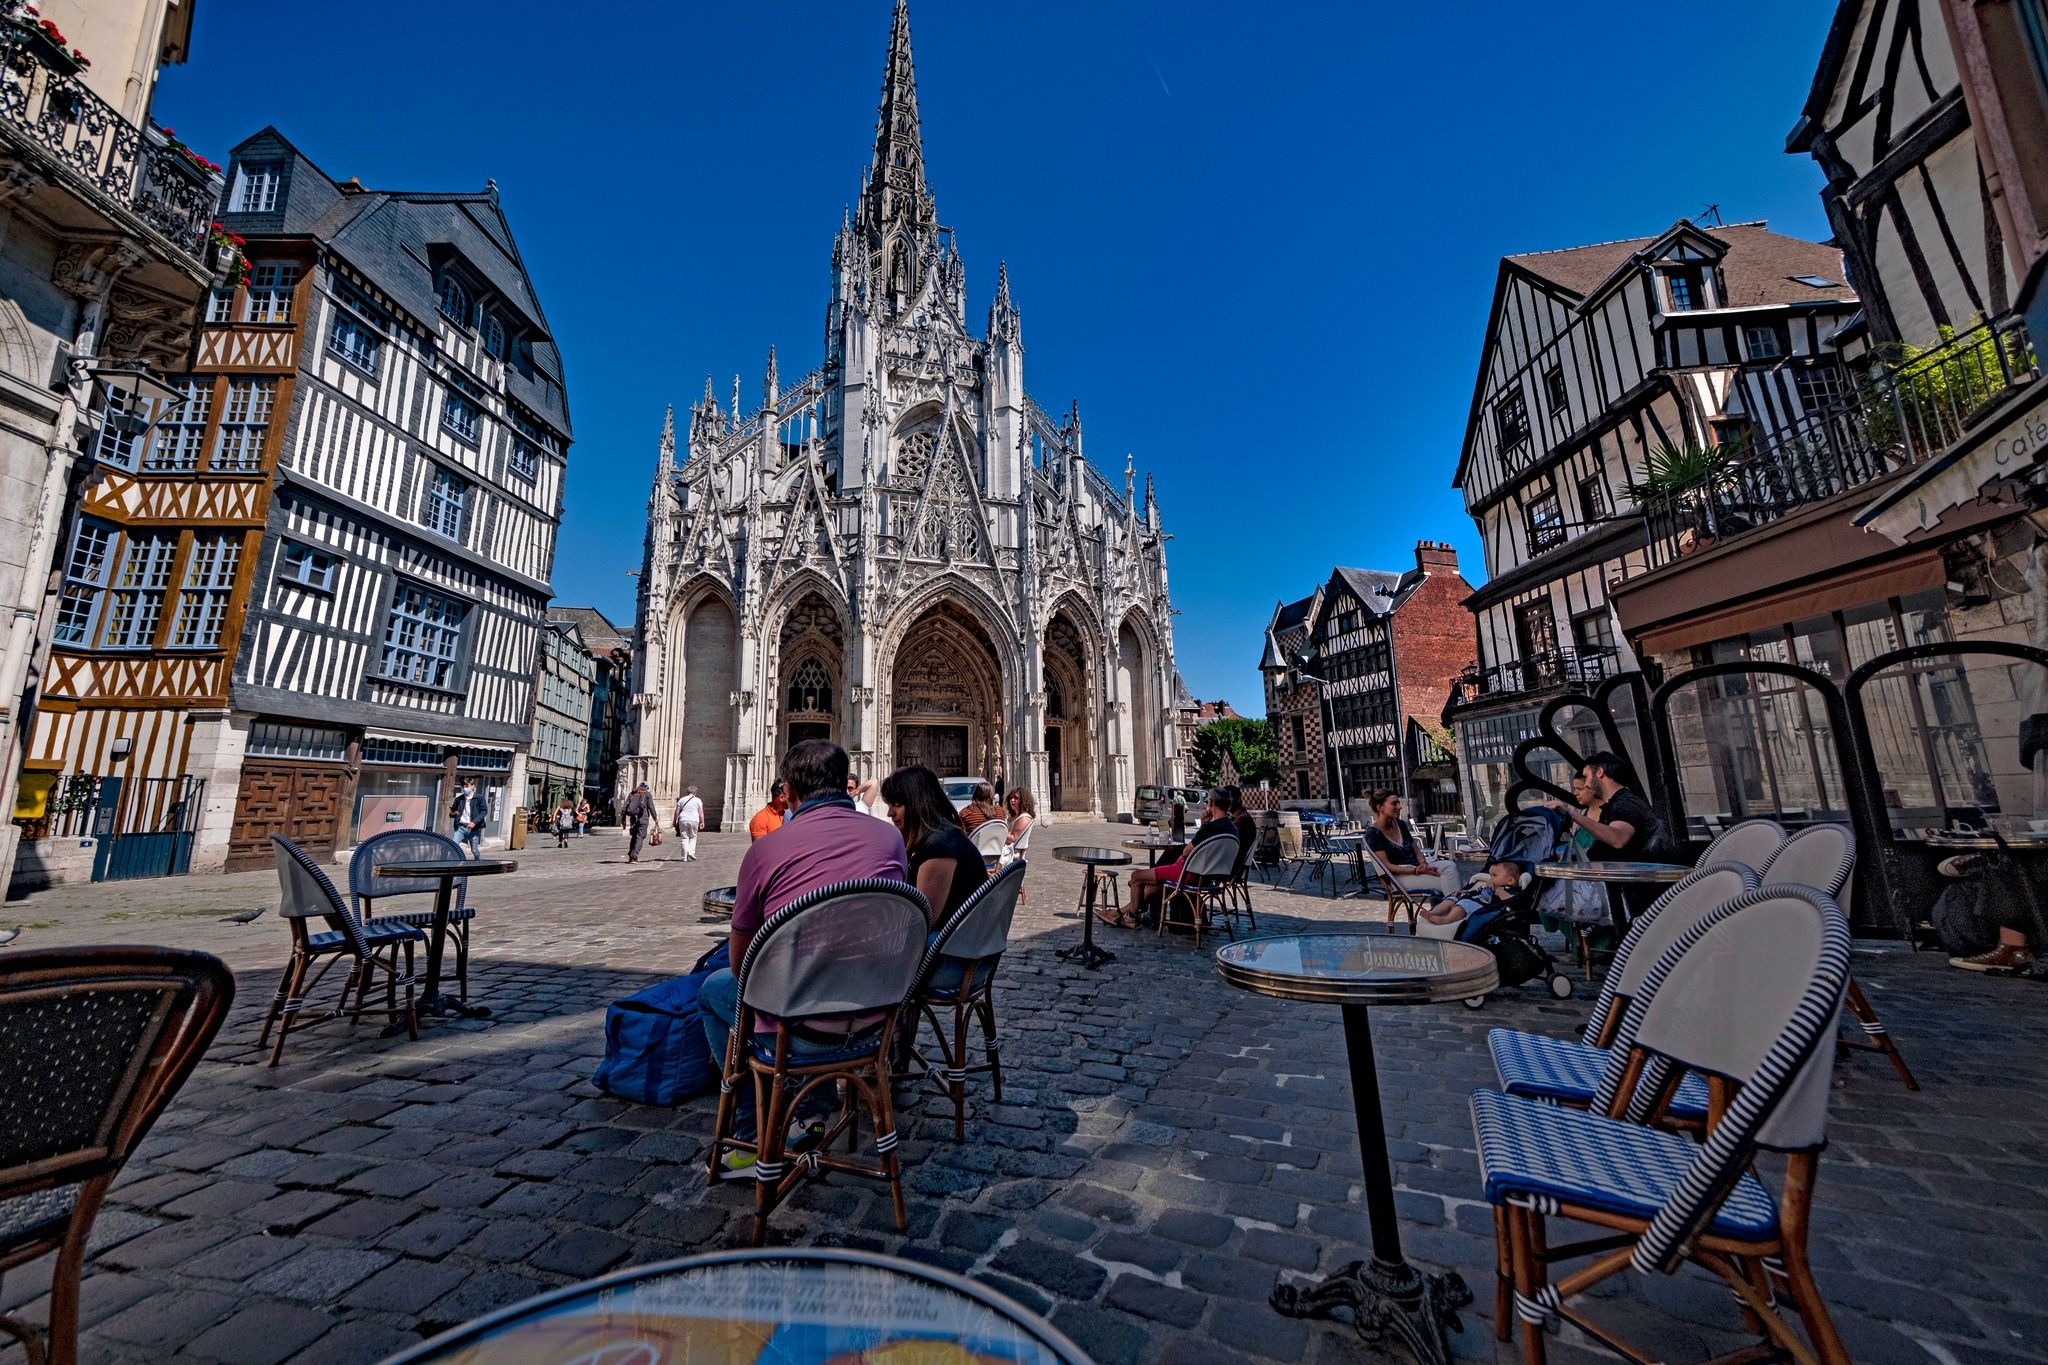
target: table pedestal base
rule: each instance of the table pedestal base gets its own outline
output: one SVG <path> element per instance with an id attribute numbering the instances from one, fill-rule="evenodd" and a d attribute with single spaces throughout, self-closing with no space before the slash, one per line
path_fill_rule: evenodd
<path id="1" fill-rule="evenodd" d="M 1117 956 L 1112 952 L 1094 945 L 1089 942 L 1057 951 L 1055 956 L 1063 960 L 1077 962 L 1088 968 L 1097 968 L 1104 963 L 1115 961 Z"/>
<path id="2" fill-rule="evenodd" d="M 1419 1365 L 1451 1365 L 1452 1357 L 1446 1333 L 1463 1330 L 1458 1310 L 1472 1303 L 1472 1293 L 1459 1274 L 1425 1274 L 1408 1263 L 1390 1264 L 1376 1260 L 1349 1263 L 1321 1282 L 1305 1288 L 1288 1285 L 1276 1286 L 1269 1302 L 1282 1315 L 1305 1318 L 1329 1317 L 1338 1309 L 1349 1309 L 1354 1329 L 1369 1343 L 1380 1344 L 1391 1335 L 1407 1348 Z"/>

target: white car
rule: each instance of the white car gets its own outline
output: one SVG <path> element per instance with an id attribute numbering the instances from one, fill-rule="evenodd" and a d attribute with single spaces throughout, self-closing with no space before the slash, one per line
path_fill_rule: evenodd
<path id="1" fill-rule="evenodd" d="M 968 776 L 941 778 L 943 789 L 957 811 L 963 810 L 972 802 L 975 790 L 988 782 L 987 778 Z"/>

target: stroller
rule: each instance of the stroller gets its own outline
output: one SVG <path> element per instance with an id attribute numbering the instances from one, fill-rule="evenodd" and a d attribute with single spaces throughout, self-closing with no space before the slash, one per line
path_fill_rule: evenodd
<path id="1" fill-rule="evenodd" d="M 1523 868 L 1520 886 L 1508 901 L 1491 903 L 1468 916 L 1458 929 L 1457 940 L 1485 948 L 1496 960 L 1501 987 L 1517 986 L 1541 976 L 1553 997 L 1567 1000 L 1574 990 L 1571 980 L 1535 937 L 1537 891 L 1531 870 L 1537 864 L 1558 859 L 1568 823 L 1563 815 L 1540 806 L 1513 811 L 1500 819 L 1489 845 L 1489 862 L 1512 862 Z M 1468 1008 L 1481 1008 L 1486 997 L 1480 995 L 1463 1001 Z"/>

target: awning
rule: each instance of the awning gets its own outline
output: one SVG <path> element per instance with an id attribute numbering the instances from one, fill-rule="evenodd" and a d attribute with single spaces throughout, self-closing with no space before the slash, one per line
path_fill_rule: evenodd
<path id="1" fill-rule="evenodd" d="M 2003 406 L 2001 411 L 1943 453 L 1896 483 L 1854 516 L 1855 524 L 1903 544 L 1916 535 L 1932 530 L 1952 509 L 1978 501 L 1992 484 L 2035 476 L 2048 452 L 2048 380 L 2036 378 Z"/>
<path id="2" fill-rule="evenodd" d="M 1930 550 L 1906 560 L 1876 563 L 1822 582 L 1758 598 L 1709 614 L 1693 616 L 1666 626 L 1644 630 L 1636 641 L 1638 655 L 1660 654 L 1747 635 L 1753 631 L 1772 630 L 1801 619 L 1849 609 L 1943 585 L 1945 575 L 1940 555 Z"/>
<path id="3" fill-rule="evenodd" d="M 365 728 L 364 738 L 399 743 L 436 745 L 448 748 L 510 753 L 515 751 L 515 745 L 462 737 L 458 737 L 422 732 L 399 731 L 394 729 Z"/>

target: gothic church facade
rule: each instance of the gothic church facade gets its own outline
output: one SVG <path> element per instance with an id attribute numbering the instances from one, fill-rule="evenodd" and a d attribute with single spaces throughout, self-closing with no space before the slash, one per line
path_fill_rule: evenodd
<path id="1" fill-rule="evenodd" d="M 795 741 L 822 735 L 846 747 L 863 777 L 912 764 L 1029 787 L 1041 809 L 1107 816 L 1132 810 L 1137 786 L 1183 780 L 1173 715 L 1178 696 L 1163 532 L 1149 474 L 1141 500 L 1128 456 L 1120 490 L 1085 460 L 1078 404 L 1055 420 L 1025 393 L 1021 320 L 1002 269 L 982 337 L 968 329 L 964 266 L 936 212 L 923 161 L 906 4 L 897 0 L 872 161 L 858 205 L 835 236 L 823 365 L 785 384 L 771 349 L 759 408 L 742 414 L 736 377 L 730 409 L 721 409 L 708 378 L 679 461 L 673 412 L 662 433 L 640 584 L 634 755 L 621 769 L 621 787 L 646 779 L 659 799 L 696 784 L 711 816 L 734 829 L 765 799 L 781 754 Z"/>

